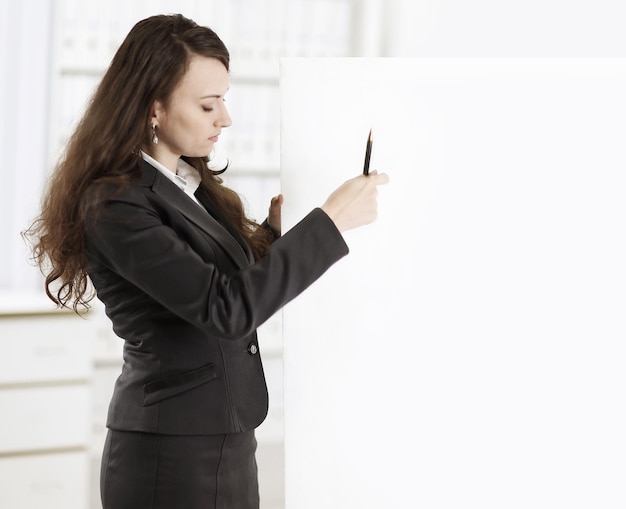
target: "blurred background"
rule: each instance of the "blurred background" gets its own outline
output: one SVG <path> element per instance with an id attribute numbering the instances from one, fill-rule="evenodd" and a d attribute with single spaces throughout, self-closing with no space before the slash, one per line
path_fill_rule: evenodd
<path id="1" fill-rule="evenodd" d="M 0 181 L 0 311 L 0 508 L 99 508 L 98 474 L 108 400 L 121 364 L 121 341 L 115 337 L 97 302 L 85 319 L 55 310 L 43 295 L 41 274 L 28 261 L 28 253 L 20 234 L 36 214 L 45 182 L 94 89 L 123 38 L 137 21 L 153 14 L 179 12 L 217 31 L 231 52 L 231 89 L 227 98 L 234 125 L 221 136 L 218 150 L 232 161 L 224 180 L 244 197 L 250 216 L 262 221 L 271 196 L 280 192 L 279 71 L 280 57 L 357 57 L 494 58 L 595 57 L 612 58 L 626 56 L 626 8 L 619 0 L 527 0 L 523 2 L 441 0 L 111 0 L 100 2 L 90 0 L 0 0 L 0 159 L 2 163 Z M 258 432 L 262 508 L 284 508 L 282 440 L 282 346 L 280 313 L 259 330 L 272 402 L 269 416 Z M 324 150 L 322 135 L 316 142 Z M 340 182 L 329 182 L 329 189 Z"/>

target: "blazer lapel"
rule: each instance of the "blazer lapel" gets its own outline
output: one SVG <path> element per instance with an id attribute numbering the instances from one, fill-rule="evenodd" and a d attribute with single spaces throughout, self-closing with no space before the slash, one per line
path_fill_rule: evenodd
<path id="1" fill-rule="evenodd" d="M 162 175 L 148 163 L 144 162 L 141 183 L 150 186 L 152 190 L 181 212 L 185 217 L 217 241 L 238 267 L 245 267 L 252 262 L 250 250 L 242 245 L 243 239 L 239 241 L 214 217 L 206 210 L 196 204 L 180 189 L 172 182 Z"/>
<path id="2" fill-rule="evenodd" d="M 249 246 L 245 240 L 236 229 L 230 220 L 227 219 L 215 206 L 205 191 L 200 186 L 194 194 L 198 200 L 214 218 L 218 221 L 220 225 L 224 227 L 240 245 L 250 263 L 254 263 L 254 256 Z"/>

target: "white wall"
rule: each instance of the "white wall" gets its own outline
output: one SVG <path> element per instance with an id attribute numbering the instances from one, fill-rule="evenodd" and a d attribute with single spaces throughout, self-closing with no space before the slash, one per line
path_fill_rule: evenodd
<path id="1" fill-rule="evenodd" d="M 626 214 L 623 140 L 626 136 L 626 60 L 353 60 L 284 60 L 281 69 L 283 187 L 287 228 L 312 207 L 321 204 L 329 191 L 361 170 L 367 132 L 374 127 L 373 167 L 389 172 L 392 182 L 380 192 L 380 220 L 375 225 L 347 234 L 352 254 L 284 310 L 286 508 L 475 507 L 487 508 L 622 507 L 626 501 L 623 489 L 626 415 L 621 401 L 626 383 L 623 310 L 626 281 L 624 230 Z"/>
<path id="2" fill-rule="evenodd" d="M 625 34 L 623 28 L 626 11 L 626 4 L 620 0 L 536 0 L 514 1 L 490 0 L 394 0 L 384 5 L 383 17 L 388 29 L 384 54 L 389 56 L 434 57 L 615 57 L 626 56 Z"/>

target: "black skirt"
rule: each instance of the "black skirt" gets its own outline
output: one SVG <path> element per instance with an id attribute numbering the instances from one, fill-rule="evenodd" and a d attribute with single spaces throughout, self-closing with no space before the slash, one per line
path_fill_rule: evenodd
<path id="1" fill-rule="evenodd" d="M 106 438 L 103 455 L 100 482 L 103 509 L 259 509 L 259 496 L 255 455 L 257 443 L 253 431 L 232 434 L 200 436 L 178 436 L 109 430 Z"/>

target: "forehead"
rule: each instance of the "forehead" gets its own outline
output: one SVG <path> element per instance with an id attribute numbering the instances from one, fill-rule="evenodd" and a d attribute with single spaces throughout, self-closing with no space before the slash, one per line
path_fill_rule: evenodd
<path id="1" fill-rule="evenodd" d="M 211 95 L 219 96 L 223 96 L 229 88 L 230 80 L 228 72 L 223 64 L 218 60 L 214 58 L 199 56 L 193 56 L 190 60 L 188 68 L 186 72 L 173 93 L 176 95 L 180 94 L 196 96 L 199 98 Z"/>

